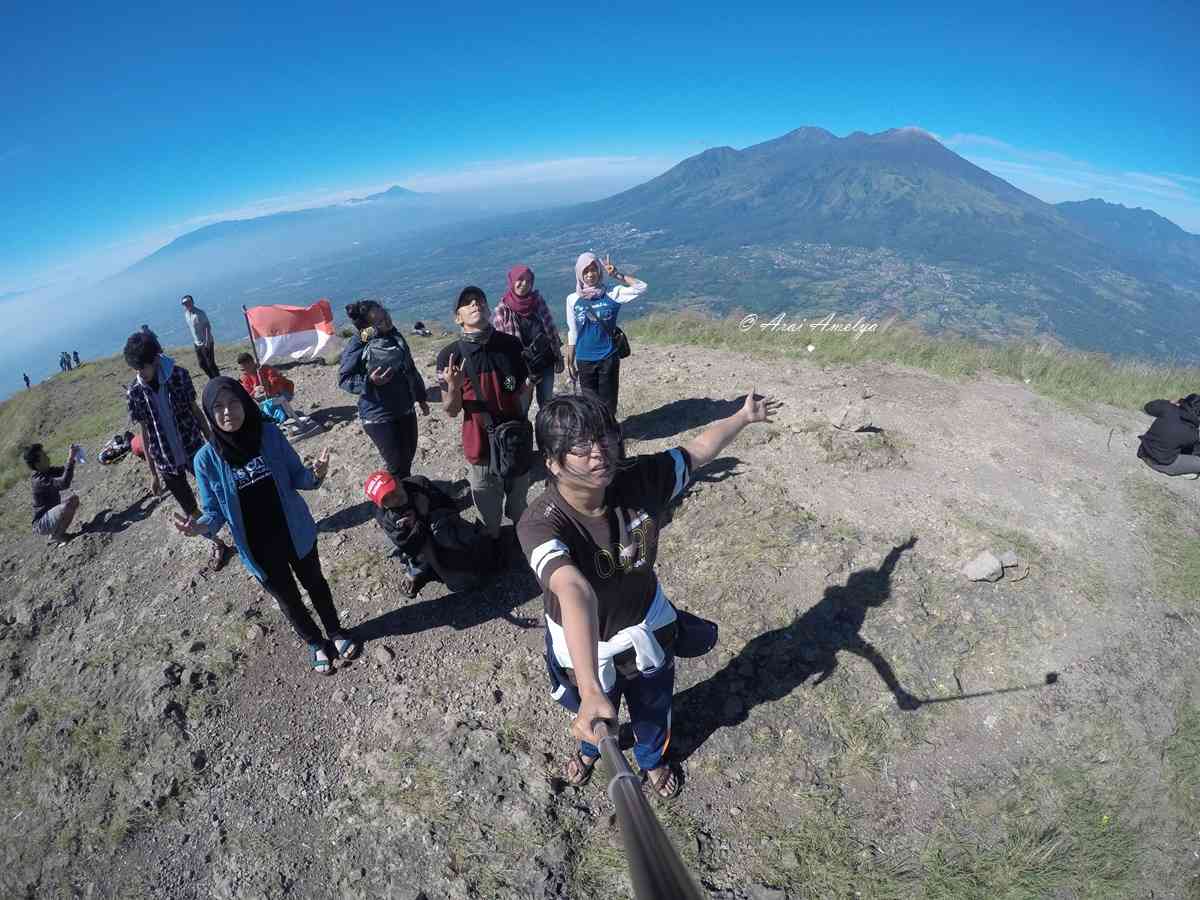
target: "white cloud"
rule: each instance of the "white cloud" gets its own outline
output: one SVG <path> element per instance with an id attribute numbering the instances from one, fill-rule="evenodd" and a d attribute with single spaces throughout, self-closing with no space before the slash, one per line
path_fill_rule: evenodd
<path id="1" fill-rule="evenodd" d="M 1163 172 L 1126 171 L 1109 168 L 1052 151 L 1019 147 L 999 138 L 971 133 L 957 133 L 942 142 L 974 163 L 1007 180 L 1016 186 L 1048 202 L 1097 198 L 1133 207 L 1144 207 L 1170 219 L 1191 232 L 1200 233 L 1200 176 Z"/>

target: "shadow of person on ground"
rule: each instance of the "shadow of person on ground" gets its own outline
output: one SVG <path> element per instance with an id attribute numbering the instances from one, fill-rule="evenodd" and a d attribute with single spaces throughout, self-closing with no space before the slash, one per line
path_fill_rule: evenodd
<path id="1" fill-rule="evenodd" d="M 744 405 L 745 395 L 735 400 L 717 400 L 709 398 L 690 398 L 674 400 L 657 409 L 632 415 L 621 423 L 623 438 L 645 441 L 672 437 L 694 428 L 706 426 L 734 414 Z"/>
<path id="2" fill-rule="evenodd" d="M 135 523 L 145 520 L 155 509 L 160 499 L 152 494 L 146 494 L 121 513 L 113 514 L 111 508 L 105 508 L 99 511 L 88 521 L 80 526 L 80 533 L 117 533 L 125 530 Z"/>
<path id="3" fill-rule="evenodd" d="M 324 517 L 317 522 L 317 528 L 318 532 L 332 533 L 355 527 L 374 519 L 374 504 L 368 500 L 338 510 Z"/>
<path id="4" fill-rule="evenodd" d="M 464 630 L 500 617 L 522 630 L 540 627 L 541 617 L 528 618 L 516 615 L 513 611 L 541 594 L 541 590 L 528 567 L 521 571 L 514 566 L 503 572 L 491 583 L 481 589 L 457 592 L 403 606 L 362 623 L 353 629 L 355 639 L 364 642 L 388 637 L 407 635 L 444 626 Z"/>
<path id="5" fill-rule="evenodd" d="M 671 750 L 677 760 L 686 760 L 718 729 L 742 724 L 754 706 L 784 698 L 814 674 L 814 687 L 829 678 L 838 666 L 837 654 L 844 650 L 868 660 L 891 691 L 901 709 L 915 710 L 921 702 L 901 686 L 889 662 L 859 634 L 869 609 L 882 605 L 891 595 L 891 575 L 902 553 L 917 543 L 914 537 L 892 549 L 879 567 L 852 572 L 846 584 L 828 587 L 822 600 L 786 626 L 752 638 L 735 658 L 713 676 L 677 695 L 674 700 L 675 724 Z"/>
<path id="6" fill-rule="evenodd" d="M 314 409 L 307 414 L 320 425 L 327 429 L 338 423 L 351 421 L 357 418 L 358 412 L 357 406 L 345 405 Z"/>

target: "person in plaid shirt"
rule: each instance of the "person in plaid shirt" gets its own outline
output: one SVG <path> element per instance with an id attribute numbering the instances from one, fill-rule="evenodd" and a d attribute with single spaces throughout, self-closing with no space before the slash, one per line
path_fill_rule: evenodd
<path id="1" fill-rule="evenodd" d="M 194 519 L 200 515 L 200 509 L 186 475 L 193 470 L 193 459 L 209 436 L 206 422 L 196 405 L 196 395 L 189 373 L 164 354 L 156 338 L 143 330 L 129 336 L 124 348 L 125 362 L 137 373 L 135 379 L 126 389 L 130 418 L 140 426 L 142 447 L 151 470 L 151 491 L 157 495 L 164 486 L 177 501 L 185 514 Z M 210 568 L 218 572 L 233 554 L 231 548 L 218 538 L 212 537 Z"/>
<path id="2" fill-rule="evenodd" d="M 521 341 L 531 383 L 535 385 L 535 391 L 527 396 L 524 404 L 526 414 L 532 408 L 533 393 L 536 393 L 540 410 L 554 396 L 554 376 L 564 371 L 564 362 L 561 348 L 562 342 L 548 307 L 539 291 L 533 290 L 534 276 L 529 266 L 519 264 L 510 269 L 507 276 L 508 290 L 493 312 L 492 325 L 494 329 L 515 336 Z"/>

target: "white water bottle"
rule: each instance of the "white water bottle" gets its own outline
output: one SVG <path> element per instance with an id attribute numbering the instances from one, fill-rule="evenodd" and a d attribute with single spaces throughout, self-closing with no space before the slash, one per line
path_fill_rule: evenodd
<path id="1" fill-rule="evenodd" d="M 77 446 L 74 455 L 75 462 L 78 464 L 86 464 L 86 455 L 82 446 Z"/>

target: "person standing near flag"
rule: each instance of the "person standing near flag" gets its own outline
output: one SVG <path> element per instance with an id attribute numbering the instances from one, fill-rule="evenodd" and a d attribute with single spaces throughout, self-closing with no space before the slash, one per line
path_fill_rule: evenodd
<path id="1" fill-rule="evenodd" d="M 357 396 L 359 415 L 363 430 L 376 446 L 389 472 L 396 478 L 408 478 L 417 447 L 418 435 L 414 403 L 420 407 L 422 415 L 429 416 L 425 382 L 416 367 L 407 343 L 395 327 L 387 311 L 377 301 L 366 300 L 347 305 L 346 310 L 356 329 L 343 351 L 339 371 L 339 384 L 342 389 Z"/>
<path id="2" fill-rule="evenodd" d="M 193 462 L 207 435 L 207 423 L 196 406 L 196 395 L 189 373 L 164 354 L 157 340 L 145 331 L 138 331 L 127 339 L 123 353 L 126 363 L 137 373 L 134 382 L 126 388 L 129 417 L 140 426 L 141 445 L 151 472 L 151 492 L 157 496 L 163 486 L 172 494 L 184 512 L 192 517 L 200 513 L 186 474 L 193 471 Z M 229 559 L 230 548 L 213 534 L 210 564 L 211 571 L 219 571 Z"/>
<path id="3" fill-rule="evenodd" d="M 191 295 L 184 295 L 181 300 L 186 320 L 192 335 L 197 359 L 201 368 L 210 379 L 218 377 L 220 373 L 215 361 L 215 344 L 210 322 L 205 312 L 195 305 Z"/>
<path id="4" fill-rule="evenodd" d="M 300 638 L 307 644 L 313 669 L 319 674 L 330 675 L 332 654 L 349 661 L 359 654 L 359 646 L 342 628 L 318 557 L 316 524 L 299 490 L 314 490 L 322 484 L 328 468 L 329 448 L 324 450 L 312 466 L 307 466 L 273 423 L 264 420 L 252 398 L 237 380 L 222 376 L 207 383 L 202 400 L 209 427 L 209 442 L 197 452 L 195 466 L 204 514 L 197 516 L 175 515 L 175 527 L 187 536 L 212 536 L 227 523 L 244 566 L 274 598 Z M 299 579 L 324 627 L 324 636 L 306 609 L 295 580 Z"/>

